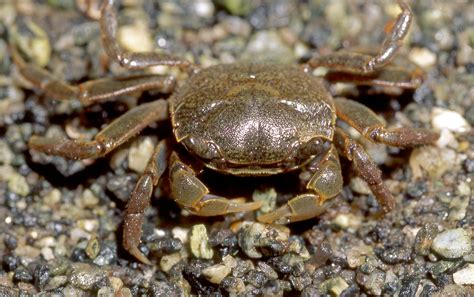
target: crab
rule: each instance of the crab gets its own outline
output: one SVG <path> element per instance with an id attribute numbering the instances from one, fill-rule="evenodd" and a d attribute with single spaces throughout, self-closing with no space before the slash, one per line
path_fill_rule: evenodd
<path id="1" fill-rule="evenodd" d="M 172 94 L 169 100 L 160 99 L 133 107 L 103 129 L 90 141 L 75 139 L 60 139 L 34 135 L 29 139 L 29 148 L 43 153 L 75 159 L 99 158 L 106 155 L 129 140 L 150 124 L 157 121 L 171 120 L 174 140 L 163 139 L 157 145 L 135 187 L 124 213 L 123 247 L 140 262 L 151 264 L 138 248 L 145 211 L 149 205 L 153 190 L 167 168 L 169 173 L 171 197 L 183 208 L 198 216 L 214 216 L 260 209 L 261 203 L 216 196 L 200 180 L 192 165 L 185 162 L 175 148 L 180 143 L 192 157 L 211 170 L 238 176 L 267 176 L 303 169 L 312 173 L 306 184 L 306 193 L 299 194 L 280 207 L 257 218 L 262 223 L 288 223 L 312 218 L 327 210 L 326 201 L 336 196 L 342 191 L 343 183 L 339 154 L 353 162 L 356 171 L 366 181 L 379 204 L 382 212 L 389 212 L 394 206 L 394 199 L 382 179 L 382 174 L 363 147 L 336 124 L 336 119 L 345 122 L 370 141 L 398 147 L 408 147 L 433 143 L 440 135 L 427 129 L 399 128 L 387 128 L 382 120 L 371 110 L 358 102 L 342 98 L 333 98 L 325 87 L 324 78 L 313 76 L 311 71 L 321 66 L 330 70 L 325 77 L 333 81 L 348 81 L 358 84 L 414 88 L 419 84 L 423 72 L 418 67 L 404 68 L 399 66 L 396 55 L 410 27 L 413 16 L 411 9 L 403 0 L 398 1 L 401 12 L 388 28 L 385 39 L 379 51 L 373 55 L 347 51 L 341 51 L 322 56 L 315 55 L 302 65 L 284 65 L 268 63 L 245 63 L 223 64 L 203 68 L 185 59 L 168 54 L 152 52 L 136 53 L 125 51 L 116 41 L 117 21 L 113 0 L 108 0 L 103 3 L 100 21 L 103 44 L 109 57 L 127 69 L 142 69 L 157 65 L 175 66 L 188 73 L 188 78 L 179 87 L 174 77 L 151 74 L 118 79 L 110 78 L 89 81 L 78 85 L 72 85 L 25 61 L 15 47 L 11 46 L 12 56 L 20 74 L 48 95 L 60 100 L 76 99 L 86 105 L 104 101 L 124 94 L 153 89 Z"/>

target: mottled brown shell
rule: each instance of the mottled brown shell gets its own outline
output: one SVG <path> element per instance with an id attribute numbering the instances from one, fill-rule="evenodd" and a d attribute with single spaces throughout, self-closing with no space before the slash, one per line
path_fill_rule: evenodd
<path id="1" fill-rule="evenodd" d="M 322 152 L 323 140 L 332 141 L 336 117 L 332 99 L 319 79 L 306 74 L 298 67 L 289 65 L 257 64 L 230 64 L 209 67 L 192 76 L 174 95 L 170 103 L 171 115 L 174 133 L 178 142 L 182 142 L 188 150 L 201 158 L 208 167 L 233 174 L 250 175 L 267 175 L 298 168 L 313 156 L 310 152 Z"/>

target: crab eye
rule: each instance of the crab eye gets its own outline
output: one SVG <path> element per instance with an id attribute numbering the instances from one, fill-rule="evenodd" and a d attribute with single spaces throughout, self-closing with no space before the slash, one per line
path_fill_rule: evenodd
<path id="1" fill-rule="evenodd" d="M 301 146 L 301 154 L 308 157 L 311 156 L 317 156 L 322 154 L 328 151 L 330 147 L 331 143 L 329 140 L 321 138 L 313 138 Z"/>
<path id="2" fill-rule="evenodd" d="M 218 150 L 217 145 L 210 141 L 206 141 L 201 138 L 193 136 L 184 139 L 182 143 L 183 143 L 187 150 L 203 159 L 209 160 L 218 159 L 222 158 Z"/>

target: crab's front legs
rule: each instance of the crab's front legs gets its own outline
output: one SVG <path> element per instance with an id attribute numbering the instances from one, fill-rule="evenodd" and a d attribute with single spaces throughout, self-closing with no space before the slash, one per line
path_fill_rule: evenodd
<path id="1" fill-rule="evenodd" d="M 209 190 L 196 176 L 195 172 L 181 161 L 176 154 L 172 154 L 170 165 L 170 174 L 171 190 L 173 199 L 184 208 L 194 214 L 201 216 L 210 216 L 223 215 L 229 213 L 255 210 L 261 207 L 261 202 L 254 202 L 244 203 L 242 199 L 234 199 L 230 200 L 226 198 L 209 194 Z"/>
<path id="2" fill-rule="evenodd" d="M 138 248 L 144 217 L 144 211 L 148 208 L 150 199 L 154 186 L 156 186 L 167 165 L 169 154 L 169 146 L 167 142 L 163 140 L 158 145 L 149 161 L 143 174 L 139 179 L 135 187 L 130 200 L 127 204 L 124 218 L 123 239 L 123 246 L 129 253 L 142 262 L 146 264 L 151 264 Z"/>
<path id="3" fill-rule="evenodd" d="M 327 206 L 324 203 L 326 200 L 335 196 L 342 191 L 343 181 L 341 173 L 341 169 L 338 156 L 336 149 L 332 146 L 325 157 L 318 163 L 309 166 L 309 170 L 313 172 L 313 175 L 306 187 L 314 193 L 308 193 L 297 196 L 290 200 L 284 205 L 276 210 L 258 217 L 258 220 L 265 223 L 277 223 L 284 224 L 297 221 L 305 220 L 316 216 L 324 212 Z"/>

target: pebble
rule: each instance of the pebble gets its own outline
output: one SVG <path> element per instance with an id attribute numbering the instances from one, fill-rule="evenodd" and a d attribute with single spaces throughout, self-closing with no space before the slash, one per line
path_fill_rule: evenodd
<path id="1" fill-rule="evenodd" d="M 432 246 L 432 250 L 438 254 L 444 257 L 449 259 L 453 259 L 461 257 L 471 252 L 472 250 L 471 242 L 471 238 L 467 231 L 461 228 L 457 228 L 444 231 L 440 233 L 434 238 Z"/>
<path id="2" fill-rule="evenodd" d="M 150 158 L 153 153 L 155 145 L 151 137 L 145 137 L 138 140 L 133 143 L 129 151 L 128 158 L 128 165 L 130 169 L 138 173 L 143 173 Z"/>
<path id="3" fill-rule="evenodd" d="M 439 131 L 443 129 L 447 129 L 452 132 L 463 133 L 469 131 L 471 128 L 469 124 L 464 117 L 460 114 L 454 111 L 442 108 L 434 107 L 431 113 L 431 124 L 435 130 Z"/>
<path id="4" fill-rule="evenodd" d="M 474 285 L 474 264 L 469 264 L 464 268 L 454 273 L 453 276 L 454 283 L 461 285 Z"/>
<path id="5" fill-rule="evenodd" d="M 96 266 L 84 263 L 71 263 L 71 269 L 68 274 L 68 277 L 70 284 L 77 288 L 84 290 L 90 290 L 101 287 L 106 284 L 107 277 L 106 272 L 97 267 Z"/>
<path id="6" fill-rule="evenodd" d="M 212 259 L 214 253 L 209 241 L 206 228 L 204 224 L 195 225 L 191 228 L 190 237 L 190 245 L 191 251 L 194 256 L 198 258 L 207 259 Z"/>
<path id="7" fill-rule="evenodd" d="M 261 258 L 263 255 L 260 249 L 266 249 L 270 253 L 280 253 L 284 251 L 281 249 L 287 246 L 289 235 L 288 229 L 275 225 L 267 225 L 259 223 L 252 223 L 239 230 L 238 237 L 239 246 L 240 246 L 246 255 L 252 258 Z"/>
<path id="8" fill-rule="evenodd" d="M 235 267 L 237 266 L 236 261 L 232 256 L 228 255 L 223 258 L 223 262 L 218 264 L 207 267 L 202 270 L 202 273 L 211 283 L 220 284 L 223 278 L 230 274 L 231 270 Z"/>
<path id="9" fill-rule="evenodd" d="M 8 165 L 12 163 L 15 157 L 15 156 L 6 142 L 2 140 L 0 140 L 0 165 Z"/>
<path id="10" fill-rule="evenodd" d="M 181 252 L 176 252 L 178 253 L 174 253 L 162 256 L 160 260 L 160 267 L 163 272 L 169 272 L 174 265 L 180 262 L 183 258 L 183 253 Z"/>
<path id="11" fill-rule="evenodd" d="M 358 230 L 362 223 L 362 219 L 358 216 L 349 213 L 345 214 L 346 213 L 341 213 L 336 216 L 336 217 L 332 222 L 335 226 L 343 230 L 345 230 L 351 233 L 355 233 Z"/>
<path id="12" fill-rule="evenodd" d="M 324 292 L 330 293 L 336 296 L 339 296 L 343 291 L 349 287 L 349 286 L 343 278 L 339 277 L 337 277 L 326 280 L 320 284 L 320 289 Z"/>
<path id="13" fill-rule="evenodd" d="M 434 66 L 436 63 L 437 58 L 436 54 L 430 51 L 429 49 L 425 48 L 414 48 L 410 51 L 409 55 L 409 59 L 413 62 L 425 69 Z"/>
<path id="14" fill-rule="evenodd" d="M 25 177 L 15 172 L 13 172 L 8 178 L 8 186 L 9 190 L 21 196 L 25 196 L 29 194 L 30 190 L 30 188 L 27 182 Z"/>
<path id="15" fill-rule="evenodd" d="M 438 233 L 438 225 L 433 223 L 431 223 L 423 226 L 417 233 L 415 238 L 414 249 L 417 254 L 421 255 L 426 256 L 430 253 L 430 249 L 434 239 Z"/>
<path id="16" fill-rule="evenodd" d="M 221 284 L 222 287 L 229 293 L 233 294 L 237 294 L 241 293 L 245 291 L 245 285 L 244 281 L 240 278 L 234 277 L 229 276 L 229 277 L 224 278 Z"/>

